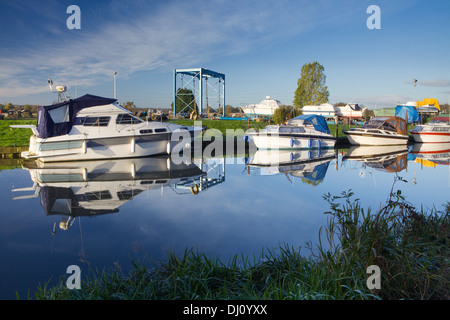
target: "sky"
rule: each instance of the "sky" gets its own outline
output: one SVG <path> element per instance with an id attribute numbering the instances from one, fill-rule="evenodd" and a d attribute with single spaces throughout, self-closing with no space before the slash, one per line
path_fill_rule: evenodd
<path id="1" fill-rule="evenodd" d="M 116 84 L 117 99 L 122 103 L 132 100 L 138 107 L 169 108 L 173 100 L 174 69 L 205 68 L 225 74 L 225 103 L 236 107 L 259 102 L 267 96 L 280 100 L 282 104 L 292 105 L 301 69 L 304 64 L 316 61 L 323 66 L 330 95 L 329 102 L 358 103 L 369 108 L 393 107 L 408 101 L 434 97 L 442 104 L 450 102 L 450 1 L 446 0 L 315 0 L 282 0 L 272 1 L 250 0 L 193 0 L 189 1 L 169 0 L 162 1 L 136 0 L 79 1 L 73 0 L 0 0 L 0 103 L 31 104 L 51 104 L 56 98 L 46 83 L 50 77 L 55 85 L 66 85 L 72 98 L 88 94 L 110 97 L 114 96 L 114 82 L 113 71 L 117 72 Z M 72 11 L 66 12 L 70 5 L 76 5 L 80 8 L 79 19 Z M 379 22 L 379 29 L 368 29 L 368 21 Z M 379 16 L 368 10 L 369 5 L 379 6 Z M 69 29 L 67 23 L 79 23 L 79 29 Z M 413 78 L 419 81 L 413 87 Z"/>

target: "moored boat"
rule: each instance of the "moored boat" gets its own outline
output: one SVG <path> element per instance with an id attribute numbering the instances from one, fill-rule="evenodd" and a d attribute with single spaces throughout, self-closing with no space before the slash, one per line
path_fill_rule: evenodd
<path id="1" fill-rule="evenodd" d="M 347 137 L 349 141 L 352 145 L 398 145 L 407 144 L 409 137 L 407 131 L 407 124 L 404 118 L 392 116 L 385 117 L 376 117 L 365 123 L 362 127 L 352 128 L 348 130 L 343 130 L 343 132 Z"/>
<path id="2" fill-rule="evenodd" d="M 38 126 L 28 126 L 33 132 L 30 141 L 29 150 L 22 153 L 22 157 L 28 159 L 38 159 L 43 162 L 58 161 L 74 161 L 119 158 L 139 157 L 171 153 L 175 147 L 180 148 L 189 147 L 195 137 L 202 133 L 203 128 L 183 126 L 176 124 L 153 121 L 145 121 L 135 116 L 129 111 L 118 105 L 116 99 L 106 98 L 87 94 L 81 97 L 64 101 L 56 104 L 40 107 L 38 111 Z M 23 126 L 10 126 L 14 127 L 25 127 Z"/>
<path id="3" fill-rule="evenodd" d="M 323 116 L 315 115 L 301 115 L 289 120 L 286 124 L 278 125 L 270 125 L 266 127 L 258 132 L 247 132 L 248 137 L 252 140 L 258 149 L 309 149 L 334 148 L 337 139 L 330 133 L 328 126 Z"/>
<path id="4" fill-rule="evenodd" d="M 421 124 L 414 127 L 410 132 L 415 142 L 428 143 L 441 143 L 450 142 L 450 117 L 436 117 L 426 124 Z"/>

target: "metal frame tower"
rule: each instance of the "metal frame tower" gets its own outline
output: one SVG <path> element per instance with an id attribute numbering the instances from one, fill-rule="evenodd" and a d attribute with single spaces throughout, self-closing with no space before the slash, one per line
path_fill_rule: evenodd
<path id="1" fill-rule="evenodd" d="M 225 75 L 205 68 L 192 68 L 188 69 L 174 69 L 174 86 L 173 113 L 176 117 L 177 103 L 177 97 L 184 94 L 178 93 L 178 89 L 183 88 L 191 90 L 195 100 L 188 104 L 185 103 L 182 107 L 179 113 L 184 112 L 190 113 L 195 110 L 195 106 L 191 104 L 194 102 L 198 104 L 198 110 L 200 115 L 204 114 L 204 103 L 206 103 L 206 108 L 211 107 L 216 109 L 222 107 L 222 114 L 225 115 Z M 211 103 L 210 97 L 208 91 L 210 89 L 217 94 L 217 98 Z M 196 85 L 196 78 L 198 83 L 198 88 Z M 216 78 L 216 82 L 212 81 Z M 179 80 L 181 83 L 179 86 Z"/>

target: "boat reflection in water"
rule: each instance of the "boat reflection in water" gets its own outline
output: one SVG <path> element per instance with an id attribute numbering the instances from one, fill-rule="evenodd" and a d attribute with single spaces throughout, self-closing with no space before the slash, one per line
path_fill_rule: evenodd
<path id="1" fill-rule="evenodd" d="M 85 216 L 95 216 L 118 212 L 120 207 L 142 192 L 156 189 L 160 190 L 165 187 L 182 189 L 184 193 L 189 193 L 195 195 L 202 190 L 202 183 L 205 173 L 196 163 L 175 164 L 169 155 L 162 156 L 102 161 L 67 162 L 43 163 L 38 161 L 23 165 L 28 170 L 34 184 L 32 188 L 16 189 L 12 191 L 34 191 L 34 195 L 19 196 L 13 199 L 35 197 L 40 196 L 41 204 L 47 215 L 63 215 L 62 221 L 59 228 L 67 230 L 76 217 Z"/>
<path id="2" fill-rule="evenodd" d="M 351 146 L 346 154 L 343 158 L 343 160 L 355 160 L 363 163 L 363 167 L 370 167 L 377 170 L 387 172 L 399 172 L 407 168 L 408 154 L 408 147 L 405 145 L 389 145 L 385 146 Z"/>
<path id="3" fill-rule="evenodd" d="M 323 181 L 327 171 L 330 161 L 336 158 L 336 154 L 334 149 L 307 149 L 294 151 L 284 150 L 258 150 L 252 155 L 246 158 L 249 174 L 252 169 L 258 169 L 260 175 L 269 175 L 284 174 L 289 180 L 289 175 L 293 177 L 299 177 L 305 182 L 316 185 Z"/>
<path id="4" fill-rule="evenodd" d="M 415 161 L 422 164 L 424 166 L 431 167 L 435 167 L 438 165 L 450 165 L 450 142 L 445 143 L 415 143 L 410 153 L 415 157 Z"/>

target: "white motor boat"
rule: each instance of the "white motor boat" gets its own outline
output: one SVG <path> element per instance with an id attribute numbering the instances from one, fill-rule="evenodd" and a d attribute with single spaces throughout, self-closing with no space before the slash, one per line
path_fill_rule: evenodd
<path id="1" fill-rule="evenodd" d="M 28 159 L 38 159 L 43 162 L 92 160 L 103 159 L 139 157 L 163 154 L 170 154 L 176 147 L 180 151 L 191 144 L 194 138 L 200 134 L 204 128 L 183 126 L 176 124 L 153 121 L 145 121 L 133 115 L 127 110 L 118 105 L 116 100 L 87 94 L 81 97 L 52 105 L 40 107 L 38 111 L 38 126 L 10 126 L 14 127 L 30 127 L 34 133 L 30 138 L 29 150 L 22 153 L 22 157 Z"/>
<path id="2" fill-rule="evenodd" d="M 242 107 L 242 111 L 246 114 L 246 116 L 250 118 L 261 117 L 271 117 L 276 109 L 278 109 L 281 105 L 280 101 L 277 100 L 270 97 L 271 96 L 265 96 L 267 97 L 258 104 L 253 104 Z"/>
<path id="3" fill-rule="evenodd" d="M 450 117 L 436 117 L 426 124 L 416 125 L 410 132 L 415 142 L 428 143 L 441 143 L 450 142 Z"/>
<path id="4" fill-rule="evenodd" d="M 349 141 L 352 145 L 407 145 L 409 137 L 407 131 L 407 124 L 405 119 L 393 116 L 387 116 L 385 117 L 376 117 L 365 123 L 362 127 L 352 128 L 348 130 L 343 130 L 343 132 L 347 137 Z"/>
<path id="5" fill-rule="evenodd" d="M 279 125 L 270 125 L 258 132 L 247 132 L 247 136 L 252 140 L 258 149 L 309 149 L 334 148 L 337 139 L 330 133 L 329 129 L 324 117 L 319 115 L 301 115 L 288 121 L 287 124 Z"/>

